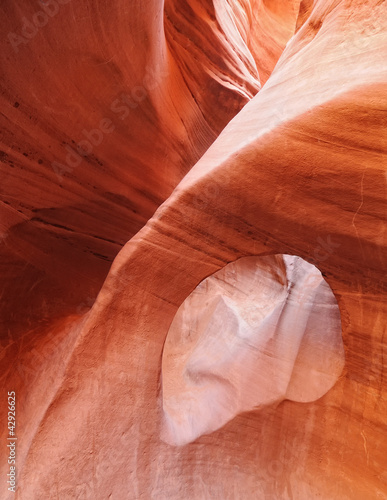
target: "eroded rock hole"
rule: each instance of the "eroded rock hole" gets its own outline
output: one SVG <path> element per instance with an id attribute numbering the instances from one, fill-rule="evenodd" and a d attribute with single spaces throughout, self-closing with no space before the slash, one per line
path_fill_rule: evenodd
<path id="1" fill-rule="evenodd" d="M 163 424 L 162 439 L 170 444 L 183 445 L 220 428 L 239 413 L 279 403 L 286 399 L 299 402 L 311 402 L 321 397 L 335 384 L 344 367 L 344 351 L 339 308 L 331 289 L 317 268 L 298 257 L 285 255 L 262 257 L 246 257 L 229 264 L 199 284 L 180 307 L 170 327 L 164 349 L 162 365 Z"/>

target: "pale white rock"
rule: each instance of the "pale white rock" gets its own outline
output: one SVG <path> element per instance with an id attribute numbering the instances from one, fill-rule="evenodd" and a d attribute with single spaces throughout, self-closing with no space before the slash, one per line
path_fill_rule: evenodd
<path id="1" fill-rule="evenodd" d="M 344 355 L 339 308 L 333 293 L 317 268 L 297 256 L 246 257 L 230 264 L 200 283 L 180 307 L 171 325 L 165 344 L 162 363 L 163 407 L 164 414 L 162 440 L 174 445 L 183 445 L 220 428 L 239 413 L 279 403 L 285 399 L 302 402 L 314 401 L 322 396 L 335 384 L 344 366 Z"/>

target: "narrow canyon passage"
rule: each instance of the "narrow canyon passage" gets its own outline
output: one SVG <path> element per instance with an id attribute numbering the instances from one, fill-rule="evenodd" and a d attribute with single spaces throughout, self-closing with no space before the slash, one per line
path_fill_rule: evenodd
<path id="1" fill-rule="evenodd" d="M 387 499 L 387 354 L 386 350 L 387 282 L 387 2 L 379 0 L 213 0 L 161 1 L 53 0 L 34 2 L 5 0 L 0 6 L 2 65 L 0 159 L 0 349 L 2 394 L 1 415 L 0 498 L 24 500 L 150 500 L 380 500 Z"/>

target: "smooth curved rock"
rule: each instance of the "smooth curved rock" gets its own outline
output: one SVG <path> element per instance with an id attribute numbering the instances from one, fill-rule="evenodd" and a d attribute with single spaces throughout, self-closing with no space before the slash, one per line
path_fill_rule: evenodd
<path id="1" fill-rule="evenodd" d="M 266 83 L 223 130 L 224 125 L 247 102 L 238 90 L 244 77 L 250 78 L 243 63 L 232 102 L 212 89 L 207 71 L 193 94 L 184 79 L 194 61 L 187 42 L 187 63 L 172 54 L 173 36 L 164 32 L 162 3 L 94 2 L 61 2 L 60 11 L 15 51 L 8 37 L 3 40 L 6 65 L 1 100 L 3 113 L 2 196 L 1 227 L 7 228 L 2 243 L 2 303 L 6 316 L 2 343 L 2 388 L 17 393 L 17 494 L 21 500 L 53 498 L 112 499 L 264 499 L 384 500 L 387 490 L 386 463 L 386 247 L 387 80 L 386 1 L 337 0 L 305 2 L 299 22 L 278 22 L 279 39 L 286 38 L 283 25 L 296 30 Z M 162 426 L 161 364 L 164 342 L 178 308 L 201 281 L 241 257 L 293 254 L 317 266 L 335 295 L 340 309 L 346 362 L 341 378 L 325 396 L 309 404 L 285 401 L 275 408 L 239 414 L 222 428 L 178 449 L 159 440 Z M 58 161 L 91 130 L 108 126 L 104 118 L 116 119 L 116 129 L 75 170 L 65 172 L 61 184 L 50 162 Z M 148 60 L 157 77 L 167 73 L 166 82 L 130 111 L 130 123 L 110 109 L 112 102 L 142 84 Z M 4 2 L 1 6 L 3 31 L 22 32 L 23 16 L 30 21 L 41 4 Z M 214 132 L 194 99 L 207 93 L 214 101 L 212 115 L 220 114 L 219 128 Z M 253 3 L 242 1 L 234 6 L 267 5 L 274 19 L 282 19 L 283 2 Z M 0 498 L 15 498 L 2 481 Z M 9 471 L 6 454 L 1 453 L 1 472 Z M 135 233 L 115 258 L 108 272 L 110 262 L 121 245 Z M 228 52 L 219 46 L 220 66 Z M 1 421 L 6 419 L 6 405 L 0 405 Z M 91 311 L 83 313 L 100 289 Z M 7 429 L 1 428 L 1 442 L 6 442 Z"/>
<path id="2" fill-rule="evenodd" d="M 314 401 L 326 394 L 338 379 L 344 366 L 344 356 L 339 309 L 333 294 L 317 269 L 300 258 L 289 256 L 270 257 L 246 257 L 229 264 L 199 284 L 180 307 L 170 327 L 163 351 L 162 386 L 164 421 L 162 439 L 171 444 L 183 445 L 220 428 L 241 413 L 278 404 L 285 399 L 302 402 Z"/>
<path id="3" fill-rule="evenodd" d="M 257 2 L 259 18 L 263 12 L 258 39 L 252 31 L 252 12 L 258 12 L 252 4 L 230 4 L 226 13 L 224 2 L 165 2 L 151 0 L 139 2 L 97 0 L 91 13 L 89 1 L 19 2 L 16 9 L 9 0 L 0 5 L 1 49 L 5 61 L 0 102 L 3 114 L 0 153 L 0 179 L 2 194 L 0 208 L 0 257 L 2 268 L 0 318 L 15 337 L 38 322 L 88 309 L 93 302 L 118 251 L 146 222 L 232 118 L 259 90 L 261 65 L 265 80 L 273 68 L 293 30 L 297 14 L 296 6 L 287 8 L 282 16 L 272 16 L 261 1 Z M 253 59 L 257 49 L 263 49 L 263 55 Z M 247 43 L 254 39 L 254 51 Z"/>

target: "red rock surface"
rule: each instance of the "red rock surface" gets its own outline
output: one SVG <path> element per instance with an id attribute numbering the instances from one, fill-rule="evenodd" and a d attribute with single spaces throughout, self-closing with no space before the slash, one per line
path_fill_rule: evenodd
<path id="1" fill-rule="evenodd" d="M 199 284 L 181 305 L 172 322 L 163 348 L 162 375 L 163 426 L 161 438 L 169 444 L 182 445 L 195 441 L 199 437 L 219 429 L 239 414 L 248 411 L 265 409 L 286 400 L 304 402 L 314 401 L 325 395 L 337 381 L 344 367 L 344 355 L 339 308 L 332 292 L 316 267 L 297 257 L 286 256 L 245 257 L 229 264 Z"/>
<path id="2" fill-rule="evenodd" d="M 387 110 L 387 4 L 381 0 L 252 1 L 123 2 L 54 1 L 41 3 L 3 1 L 1 11 L 3 65 L 0 228 L 1 232 L 2 406 L 2 416 L 6 415 L 6 391 L 17 392 L 17 493 L 7 492 L 7 428 L 1 428 L 1 498 L 38 499 L 279 499 L 370 500 L 387 498 L 386 276 Z M 316 265 L 332 289 L 340 308 L 346 367 L 333 388 L 317 401 L 305 403 L 287 400 L 276 406 L 239 413 L 221 428 L 184 446 L 172 446 L 161 439 L 163 417 L 161 381 L 163 348 L 170 325 L 180 305 L 202 280 L 242 256 L 292 254 Z M 79 145 L 87 149 L 69 160 L 65 157 Z"/>

